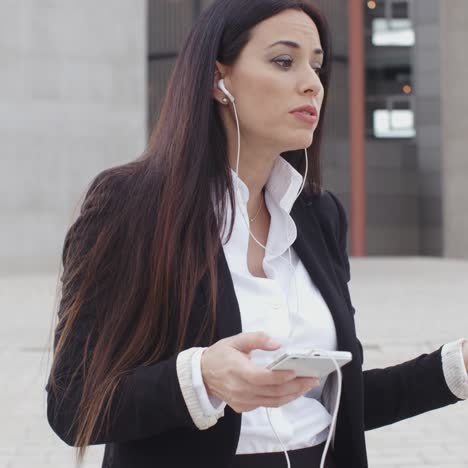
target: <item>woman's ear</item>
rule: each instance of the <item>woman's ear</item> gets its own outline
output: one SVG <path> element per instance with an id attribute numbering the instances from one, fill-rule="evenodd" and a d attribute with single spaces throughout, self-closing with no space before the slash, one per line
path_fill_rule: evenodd
<path id="1" fill-rule="evenodd" d="M 225 96 L 223 92 L 218 88 L 218 84 L 219 80 L 225 77 L 225 72 L 227 71 L 227 67 L 219 62 L 217 60 L 216 62 L 216 67 L 214 77 L 213 86 L 213 90 L 212 94 L 213 98 L 222 103 L 222 100 Z"/>

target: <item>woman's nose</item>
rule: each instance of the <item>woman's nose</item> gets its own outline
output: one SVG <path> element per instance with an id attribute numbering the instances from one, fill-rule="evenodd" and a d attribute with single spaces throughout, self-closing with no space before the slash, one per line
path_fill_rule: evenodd
<path id="1" fill-rule="evenodd" d="M 310 73 L 309 73 L 305 82 L 304 89 L 304 93 L 306 93 L 312 91 L 314 95 L 318 95 L 322 89 L 322 84 L 320 78 L 317 74 L 315 70 L 311 69 L 310 68 Z"/>

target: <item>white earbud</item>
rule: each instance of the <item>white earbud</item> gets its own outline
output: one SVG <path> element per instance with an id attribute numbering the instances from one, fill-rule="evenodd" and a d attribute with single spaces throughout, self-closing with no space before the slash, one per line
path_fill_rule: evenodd
<path id="1" fill-rule="evenodd" d="M 227 89 L 224 83 L 224 79 L 220 79 L 217 84 L 218 87 L 232 103 L 236 121 L 237 133 L 237 157 L 235 175 L 236 173 L 236 183 L 235 185 L 238 198 L 246 205 L 248 202 L 243 200 L 239 189 L 239 173 L 240 151 L 240 126 L 234 97 Z M 339 388 L 337 402 L 335 405 L 335 409 L 326 445 L 322 455 L 320 468 L 323 468 L 329 445 L 337 417 L 337 413 L 339 405 L 341 392 L 341 370 L 334 360 L 335 365 L 339 374 L 338 381 Z M 269 410 L 271 409 L 265 406 L 265 409 L 269 423 L 273 431 L 285 454 L 288 468 L 291 468 L 288 453 L 271 420 Z M 291 249 L 292 246 L 288 247 L 289 261 L 283 258 L 283 254 L 277 257 L 288 263 L 291 270 L 294 281 L 294 287 L 296 295 L 296 310 L 298 310 L 298 290 L 292 262 Z M 265 250 L 265 254 L 276 255 L 272 252 L 268 252 L 267 247 L 258 240 L 251 231 L 247 220 L 243 210 L 239 210 L 243 219 L 249 234 L 255 241 L 259 245 Z M 308 160 L 307 149 L 304 147 L 305 159 L 305 174 L 300 188 L 294 199 L 297 199 L 304 188 L 308 171 Z M 288 300 L 288 310 L 289 320 L 291 325 L 288 337 L 288 344 L 293 336 L 293 328 L 290 309 Z M 289 224 L 286 225 L 286 237 L 289 246 L 291 242 L 289 235 Z"/>
<path id="2" fill-rule="evenodd" d="M 218 87 L 229 99 L 232 103 L 236 100 L 235 99 L 232 95 L 227 89 L 224 83 L 224 79 L 220 79 L 218 82 Z"/>

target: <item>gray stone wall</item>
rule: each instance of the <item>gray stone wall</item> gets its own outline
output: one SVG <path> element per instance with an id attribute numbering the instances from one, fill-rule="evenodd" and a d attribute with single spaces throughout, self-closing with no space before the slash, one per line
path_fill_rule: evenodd
<path id="1" fill-rule="evenodd" d="M 441 92 L 442 104 L 441 108 L 442 124 L 441 128 L 442 142 L 441 148 L 443 175 L 442 181 L 443 193 L 443 222 L 444 256 L 452 258 L 468 258 L 468 107 L 468 64 L 466 46 L 468 39 L 468 2 L 464 0 L 451 0 L 451 2 L 439 2 L 440 25 L 441 77 Z"/>
<path id="2" fill-rule="evenodd" d="M 65 231 L 76 214 L 76 208 L 89 182 L 102 169 L 133 159 L 143 151 L 146 141 L 146 114 L 147 102 L 146 67 L 146 0 L 103 0 L 97 1 L 22 0 L 1 2 L 0 27 L 0 55 L 2 62 L 0 77 L 0 272 L 22 270 L 54 270 L 58 267 Z"/>
<path id="3" fill-rule="evenodd" d="M 413 4 L 413 18 L 415 27 L 416 45 L 413 51 L 413 66 L 414 88 L 416 107 L 415 115 L 416 137 L 418 153 L 420 197 L 420 238 L 422 255 L 437 256 L 442 255 L 443 245 L 442 229 L 443 231 L 442 206 L 443 194 L 441 182 L 442 178 L 441 130 L 440 63 L 441 58 L 439 24 L 439 0 L 415 0 Z M 445 8 L 449 2 L 442 2 Z"/>

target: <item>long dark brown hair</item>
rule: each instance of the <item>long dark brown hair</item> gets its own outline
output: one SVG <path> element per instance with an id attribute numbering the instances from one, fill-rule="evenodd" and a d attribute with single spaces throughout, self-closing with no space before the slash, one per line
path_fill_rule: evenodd
<path id="1" fill-rule="evenodd" d="M 212 90 L 217 60 L 226 65 L 233 65 L 251 36 L 251 29 L 260 22 L 286 9 L 300 9 L 310 16 L 317 26 L 324 51 L 324 62 L 321 77 L 325 92 L 320 119 L 310 149 L 308 178 L 304 192 L 313 195 L 321 190 L 320 149 L 330 70 L 330 46 L 329 29 L 323 15 L 309 1 L 289 0 L 217 0 L 198 17 L 182 47 L 169 81 L 161 112 L 144 154 L 130 163 L 105 170 L 95 178 L 85 197 L 79 216 L 70 228 L 64 242 L 61 296 L 55 333 L 53 361 L 48 388 L 59 402 L 69 387 L 80 394 L 73 425 L 74 431 L 69 440 L 78 448 L 77 455 L 80 463 L 94 436 L 112 416 L 109 411 L 111 398 L 123 377 L 138 366 L 151 364 L 191 346 L 207 346 L 215 341 L 215 314 L 217 299 L 217 259 L 220 249 L 220 230 L 224 224 L 218 223 L 211 197 L 213 192 L 220 207 L 221 220 L 225 221 L 226 203 L 225 193 L 229 191 L 232 212 L 230 234 L 235 214 L 234 195 L 227 152 L 227 138 Z M 192 327 L 190 317 L 195 295 L 203 277 L 207 278 L 209 289 L 205 321 Z M 306 172 L 303 149 L 281 153 L 301 173 Z"/>

